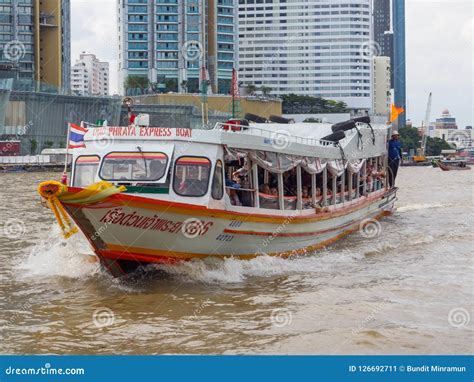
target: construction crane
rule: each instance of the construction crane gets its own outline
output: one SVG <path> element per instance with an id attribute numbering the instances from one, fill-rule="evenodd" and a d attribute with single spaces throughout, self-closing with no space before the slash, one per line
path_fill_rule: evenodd
<path id="1" fill-rule="evenodd" d="M 426 161 L 426 156 L 425 156 L 428 134 L 429 122 L 431 113 L 432 97 L 432 93 L 430 92 L 429 94 L 426 111 L 425 118 L 420 129 L 422 134 L 421 145 L 420 149 L 418 151 L 417 155 L 414 156 L 413 159 L 416 162 L 421 162 Z"/>

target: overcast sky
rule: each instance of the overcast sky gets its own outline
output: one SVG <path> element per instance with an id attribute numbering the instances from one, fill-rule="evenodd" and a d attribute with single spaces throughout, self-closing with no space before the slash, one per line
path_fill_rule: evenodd
<path id="1" fill-rule="evenodd" d="M 474 0 L 406 0 L 407 64 L 407 84 L 408 116 L 417 126 L 424 118 L 428 94 L 433 91 L 432 121 L 439 116 L 444 108 L 448 108 L 457 119 L 460 128 L 474 124 L 474 49 L 473 45 L 474 35 Z M 102 60 L 111 62 L 111 88 L 113 92 L 117 90 L 117 45 L 116 0 L 71 0 L 72 38 L 72 61 L 74 62 L 82 51 L 94 53 Z"/>

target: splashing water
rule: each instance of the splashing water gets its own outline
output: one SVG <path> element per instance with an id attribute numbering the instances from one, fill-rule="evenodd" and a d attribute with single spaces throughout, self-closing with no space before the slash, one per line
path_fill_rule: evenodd
<path id="1" fill-rule="evenodd" d="M 397 210 L 399 212 L 404 212 L 421 210 L 437 208 L 446 208 L 450 206 L 452 204 L 446 203 L 435 203 L 431 204 L 421 203 L 414 203 L 416 204 L 411 204 L 404 206 L 398 207 Z"/>
<path id="2" fill-rule="evenodd" d="M 14 266 L 18 270 L 21 277 L 58 277 L 81 278 L 96 274 L 99 270 L 99 264 L 90 247 L 85 238 L 80 234 L 74 235 L 67 240 L 63 239 L 58 225 L 54 224 L 46 233 L 45 237 L 37 242 L 36 245 L 24 250 L 28 255 Z"/>

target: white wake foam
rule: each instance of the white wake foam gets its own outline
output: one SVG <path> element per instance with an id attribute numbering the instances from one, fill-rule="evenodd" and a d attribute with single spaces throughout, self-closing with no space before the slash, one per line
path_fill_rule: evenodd
<path id="1" fill-rule="evenodd" d="M 449 207 L 450 205 L 451 204 L 439 203 L 434 203 L 432 204 L 410 204 L 405 206 L 397 207 L 397 211 L 399 212 L 403 212 L 420 210 L 438 208 Z"/>
<path id="2" fill-rule="evenodd" d="M 99 265 L 89 245 L 84 237 L 80 234 L 76 234 L 72 236 L 67 240 L 63 239 L 59 228 L 55 223 L 34 246 L 30 247 L 25 250 L 25 257 L 18 262 L 16 267 L 22 277 L 47 277 L 58 276 L 74 278 L 80 278 L 94 274 L 99 271 Z"/>
<path id="3" fill-rule="evenodd" d="M 223 260 L 211 258 L 200 260 L 195 260 L 176 265 L 156 265 L 155 267 L 171 275 L 181 278 L 183 281 L 213 283 L 241 283 L 252 277 L 271 277 L 296 273 L 317 273 L 324 272 L 341 264 L 345 265 L 348 263 L 360 260 L 364 255 L 354 252 L 347 251 L 335 252 L 328 250 L 316 254 L 287 259 L 262 255 L 250 260 L 241 260 L 229 258 Z"/>

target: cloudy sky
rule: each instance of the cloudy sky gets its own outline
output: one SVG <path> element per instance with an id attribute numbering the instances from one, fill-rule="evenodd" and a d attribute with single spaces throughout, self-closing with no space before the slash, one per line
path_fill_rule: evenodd
<path id="1" fill-rule="evenodd" d="M 428 94 L 433 91 L 432 120 L 441 114 L 442 109 L 448 108 L 457 119 L 460 128 L 474 124 L 474 85 L 473 81 L 474 71 L 474 0 L 406 0 L 407 60 L 407 84 L 408 116 L 418 125 L 424 118 Z M 116 0 L 72 0 L 72 57 L 74 62 L 82 51 L 95 53 L 100 59 L 111 62 L 111 90 L 117 91 L 117 75 Z"/>

